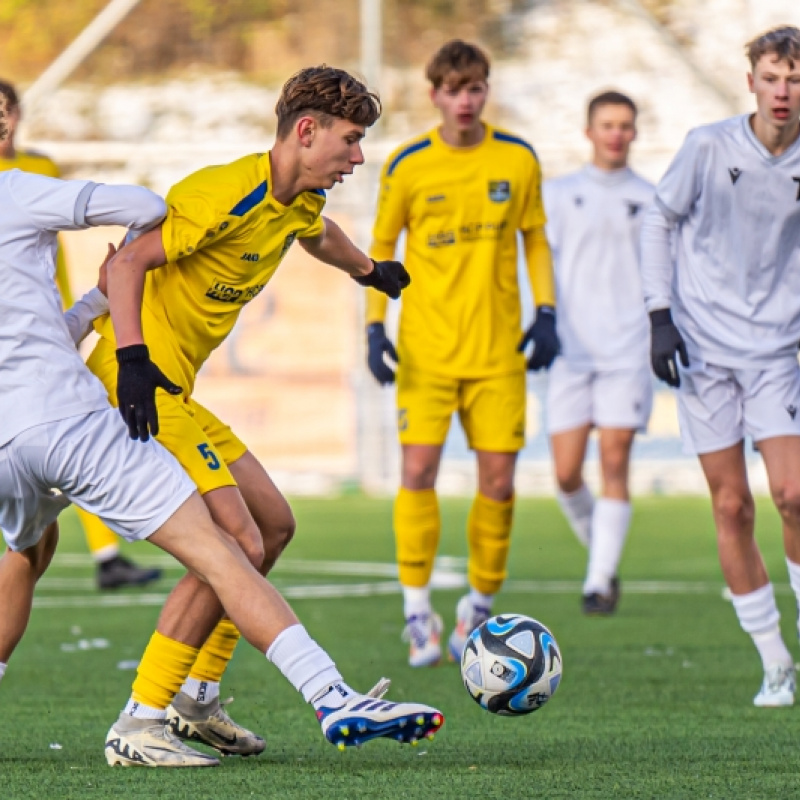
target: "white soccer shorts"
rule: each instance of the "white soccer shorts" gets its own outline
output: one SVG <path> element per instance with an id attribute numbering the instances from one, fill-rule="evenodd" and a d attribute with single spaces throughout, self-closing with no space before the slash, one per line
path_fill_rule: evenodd
<path id="1" fill-rule="evenodd" d="M 0 527 L 10 549 L 18 551 L 33 547 L 39 540 L 44 530 L 70 502 L 98 516 L 119 535 L 130 541 L 145 539 L 161 527 L 196 489 L 175 458 L 154 439 L 145 443 L 131 440 L 118 411 L 110 408 L 39 425 L 22 432 L 0 449 Z"/>
<path id="2" fill-rule="evenodd" d="M 649 368 L 582 371 L 570 366 L 563 358 L 557 358 L 549 372 L 547 396 L 547 431 L 552 435 L 591 424 L 599 428 L 642 430 L 646 428 L 652 408 L 653 396 L 652 379 Z"/>
<path id="3" fill-rule="evenodd" d="M 681 385 L 678 391 L 678 414 L 684 450 L 690 454 L 700 455 L 725 449 L 738 443 L 748 434 L 755 442 L 779 436 L 800 436 L 800 367 L 794 358 L 772 363 L 764 369 L 735 369 L 693 362 L 688 369 L 680 367 Z"/>

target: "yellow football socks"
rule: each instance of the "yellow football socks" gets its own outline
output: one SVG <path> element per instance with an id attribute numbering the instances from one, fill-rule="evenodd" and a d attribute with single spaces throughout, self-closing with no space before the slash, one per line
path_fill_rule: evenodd
<path id="1" fill-rule="evenodd" d="M 232 657 L 240 636 L 238 629 L 230 619 L 222 618 L 201 648 L 188 676 L 199 681 L 212 682 L 220 682 L 223 674 Z"/>
<path id="2" fill-rule="evenodd" d="M 499 591 L 507 574 L 506 568 L 510 542 L 510 536 L 513 518 L 514 498 L 504 502 L 498 502 L 477 493 L 468 518 L 468 534 L 469 552 L 468 575 L 469 585 L 483 594 L 494 595 Z"/>
<path id="3" fill-rule="evenodd" d="M 115 533 L 109 528 L 96 516 L 87 512 L 76 506 L 76 510 L 84 530 L 87 544 L 91 553 L 96 559 L 106 553 L 115 554 L 119 549 L 119 540 Z"/>
<path id="4" fill-rule="evenodd" d="M 441 524 L 437 495 L 434 490 L 412 491 L 401 487 L 397 495 L 394 507 L 394 525 L 400 585 L 411 587 L 424 587 L 429 583 L 440 536 Z"/>
<path id="5" fill-rule="evenodd" d="M 198 656 L 198 649 L 164 636 L 157 631 L 152 636 L 138 666 L 137 675 L 132 688 L 132 700 L 153 709 L 166 709 L 183 685 Z"/>

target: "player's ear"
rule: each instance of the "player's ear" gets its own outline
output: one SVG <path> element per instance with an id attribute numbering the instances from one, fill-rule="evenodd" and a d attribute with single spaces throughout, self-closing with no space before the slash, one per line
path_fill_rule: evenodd
<path id="1" fill-rule="evenodd" d="M 296 131 L 299 139 L 302 146 L 309 147 L 313 141 L 316 131 L 317 124 L 315 119 L 310 116 L 303 116 L 296 122 Z"/>
<path id="2" fill-rule="evenodd" d="M 747 72 L 747 78 L 748 88 L 749 92 L 754 93 L 754 76 L 752 72 Z"/>

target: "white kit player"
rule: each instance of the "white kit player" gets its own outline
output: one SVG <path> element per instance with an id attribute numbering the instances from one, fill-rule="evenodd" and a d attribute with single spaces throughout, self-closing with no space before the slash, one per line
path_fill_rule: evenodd
<path id="1" fill-rule="evenodd" d="M 757 104 L 756 112 L 692 130 L 657 187 L 655 204 L 645 218 L 642 236 L 643 286 L 651 322 L 653 371 L 660 379 L 679 389 L 677 397 L 682 438 L 686 449 L 697 454 L 710 489 L 721 566 L 741 627 L 750 634 L 762 660 L 765 678 L 754 700 L 755 706 L 786 706 L 794 703 L 795 679 L 793 660 L 781 636 L 773 588 L 754 536 L 754 505 L 748 482 L 743 442 L 750 435 L 764 460 L 772 498 L 782 518 L 784 544 L 791 585 L 800 603 L 800 370 L 797 358 L 800 323 L 800 28 L 785 26 L 768 31 L 746 45 L 752 70 L 747 79 Z M 670 231 L 676 232 L 676 258 L 670 258 Z"/>
<path id="2" fill-rule="evenodd" d="M 389 683 L 383 680 L 367 697 L 349 690 L 329 656 L 313 641 L 280 595 L 251 565 L 240 548 L 216 526 L 198 492 L 173 456 L 147 433 L 157 433 L 154 399 L 156 387 L 172 387 L 138 344 L 134 361 L 126 360 L 126 347 L 117 351 L 120 368 L 118 397 L 141 424 L 143 442 L 132 441 L 118 411 L 109 406 L 105 389 L 84 365 L 74 345 L 86 315 L 93 316 L 91 297 L 76 318 L 63 317 L 54 279 L 57 232 L 107 224 L 128 226 L 136 235 L 159 224 L 167 209 L 162 199 L 143 188 L 96 185 L 87 181 L 62 181 L 14 170 L 0 174 L 0 483 L 0 526 L 9 549 L 0 560 L 0 678 L 28 623 L 35 584 L 51 560 L 58 537 L 56 516 L 70 501 L 103 519 L 114 531 L 129 540 L 149 539 L 209 583 L 246 639 L 268 657 L 313 707 L 325 737 L 341 748 L 384 736 L 404 742 L 432 735 L 444 721 L 440 712 L 425 705 L 380 701 Z M 159 720 L 122 716 L 105 742 L 109 764 L 164 766 L 214 766 L 219 760 L 186 746 Z M 112 319 L 138 298 L 118 297 L 115 291 L 115 261 L 109 264 L 109 297 Z"/>
<path id="3" fill-rule="evenodd" d="M 561 353 L 550 370 L 547 401 L 547 424 L 555 470 L 558 501 L 578 539 L 588 548 L 588 566 L 583 588 L 582 610 L 589 615 L 607 615 L 615 612 L 621 590 L 617 573 L 631 518 L 628 482 L 630 455 L 636 431 L 646 427 L 652 404 L 652 382 L 648 361 L 648 327 L 639 272 L 639 241 L 641 221 L 653 197 L 654 187 L 628 167 L 629 149 L 636 135 L 636 106 L 629 97 L 613 90 L 595 96 L 588 105 L 586 134 L 593 147 L 592 162 L 579 171 L 545 182 L 543 192 L 547 217 L 547 234 L 554 256 L 559 317 L 557 324 Z M 597 500 L 584 481 L 583 466 L 591 429 L 598 429 L 602 495 Z"/>

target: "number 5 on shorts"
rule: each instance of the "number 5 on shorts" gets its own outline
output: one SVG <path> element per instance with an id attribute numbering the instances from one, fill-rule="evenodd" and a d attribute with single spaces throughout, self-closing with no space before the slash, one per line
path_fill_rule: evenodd
<path id="1" fill-rule="evenodd" d="M 197 448 L 211 470 L 216 470 L 220 468 L 220 461 L 212 450 L 210 444 L 204 443 L 197 446 Z"/>

